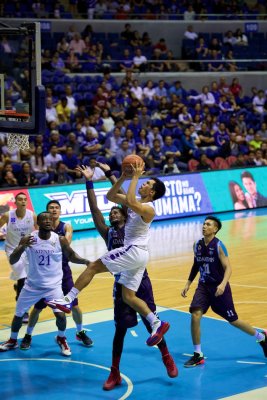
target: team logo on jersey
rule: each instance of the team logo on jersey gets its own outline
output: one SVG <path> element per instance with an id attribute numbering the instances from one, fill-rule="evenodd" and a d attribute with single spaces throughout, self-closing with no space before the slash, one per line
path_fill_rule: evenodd
<path id="1" fill-rule="evenodd" d="M 16 222 L 16 218 L 15 217 L 11 217 L 10 221 L 11 223 L 15 223 Z"/>
<path id="2" fill-rule="evenodd" d="M 201 245 L 198 245 L 198 250 L 201 250 Z"/>

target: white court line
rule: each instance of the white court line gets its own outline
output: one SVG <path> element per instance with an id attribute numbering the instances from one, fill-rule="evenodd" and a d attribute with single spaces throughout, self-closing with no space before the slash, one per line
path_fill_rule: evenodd
<path id="1" fill-rule="evenodd" d="M 267 395 L 266 388 L 259 388 L 261 389 L 257 389 L 250 391 L 245 392 L 235 395 L 218 399 L 219 400 L 263 400 L 267 398 Z"/>
<path id="2" fill-rule="evenodd" d="M 72 364 L 79 364 L 91 367 L 102 369 L 109 371 L 110 371 L 110 368 L 100 365 L 81 361 L 67 360 L 62 359 L 62 360 L 58 359 L 40 358 L 29 358 L 19 359 L 21 358 L 15 359 L 17 358 L 13 359 L 9 358 L 11 359 L 0 359 L 0 362 L 4 362 L 25 361 L 41 361 L 48 362 L 46 361 L 58 362 L 62 362 Z M 124 374 L 120 373 L 121 376 L 125 381 L 127 385 L 127 390 L 125 394 L 117 400 L 124 400 L 128 398 L 131 394 L 133 390 L 133 384 L 131 380 Z"/>
<path id="3" fill-rule="evenodd" d="M 236 361 L 237 363 L 244 364 L 250 364 L 255 365 L 253 364 L 258 365 L 256 364 L 260 365 L 264 365 L 267 363 L 263 362 L 252 362 L 240 361 Z"/>

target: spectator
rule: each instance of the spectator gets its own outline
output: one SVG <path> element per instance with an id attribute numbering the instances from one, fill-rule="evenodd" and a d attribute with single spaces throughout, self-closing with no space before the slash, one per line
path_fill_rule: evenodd
<path id="1" fill-rule="evenodd" d="M 65 139 L 63 135 L 60 135 L 58 130 L 52 130 L 48 139 L 48 144 L 51 149 L 52 144 L 53 145 L 57 146 L 57 149 L 59 153 L 64 153 L 66 150 Z"/>
<path id="2" fill-rule="evenodd" d="M 178 62 L 175 58 L 172 50 L 168 50 L 166 57 L 163 62 L 164 62 L 164 71 L 167 72 L 175 72 L 177 71 L 184 72 L 188 71 L 188 65 L 185 61 L 179 60 Z"/>
<path id="3" fill-rule="evenodd" d="M 235 39 L 235 43 L 233 44 L 240 46 L 247 46 L 248 44 L 248 39 L 246 35 L 242 32 L 240 28 L 239 28 L 235 31 L 234 35 Z"/>
<path id="4" fill-rule="evenodd" d="M 159 128 L 158 126 L 153 126 L 151 130 L 149 131 L 147 136 L 149 143 L 150 148 L 152 148 L 155 139 L 159 140 L 160 146 L 161 148 L 163 145 L 163 139 L 160 133 Z"/>
<path id="5" fill-rule="evenodd" d="M 19 186 L 34 186 L 38 184 L 38 180 L 34 173 L 35 172 L 32 172 L 30 163 L 26 162 L 22 163 L 22 169 L 18 176 L 18 182 Z"/>
<path id="6" fill-rule="evenodd" d="M 121 130 L 117 127 L 115 127 L 113 132 L 109 135 L 104 144 L 104 147 L 105 155 L 107 158 L 111 158 L 115 156 L 116 152 L 119 150 L 122 138 L 121 134 Z"/>
<path id="7" fill-rule="evenodd" d="M 260 117 L 264 118 L 266 111 L 265 106 L 266 98 L 263 90 L 259 90 L 256 96 L 255 95 L 252 101 L 253 109 L 253 110 L 255 114 L 260 116 Z"/>
<path id="8" fill-rule="evenodd" d="M 231 155 L 230 142 L 230 138 L 229 133 L 226 128 L 224 123 L 220 123 L 218 129 L 215 133 L 214 135 L 215 143 L 218 148 L 218 156 L 225 158 Z"/>
<path id="9" fill-rule="evenodd" d="M 200 100 L 202 104 L 202 106 L 206 105 L 209 107 L 213 107 L 215 104 L 215 99 L 213 95 L 209 90 L 209 87 L 207 86 L 203 86 L 201 94 L 193 96 L 194 95 L 190 95 L 189 98 L 190 99 L 196 100 Z"/>
<path id="10" fill-rule="evenodd" d="M 166 174 L 175 174 L 180 173 L 180 171 L 177 166 L 175 162 L 175 160 L 173 156 L 170 155 L 166 157 L 166 163 L 163 167 L 163 173 Z"/>
<path id="11" fill-rule="evenodd" d="M 86 48 L 85 42 L 84 41 L 81 37 L 80 33 L 76 32 L 75 34 L 74 32 L 73 38 L 70 42 L 69 50 L 71 51 L 72 50 L 75 52 L 73 53 L 77 53 L 81 56 Z"/>
<path id="12" fill-rule="evenodd" d="M 232 94 L 236 99 L 242 97 L 242 91 L 243 93 L 242 87 L 239 82 L 238 78 L 233 78 L 231 85 L 230 85 L 229 89 Z"/>
<path id="13" fill-rule="evenodd" d="M 148 109 L 146 106 L 142 106 L 141 110 L 138 116 L 138 125 L 141 127 L 139 128 L 149 129 L 152 121 L 148 111 Z M 139 130 L 140 132 L 140 129 Z"/>
<path id="14" fill-rule="evenodd" d="M 148 80 L 144 88 L 143 89 L 143 95 L 146 100 L 146 98 L 150 101 L 155 100 L 156 98 L 156 93 L 153 81 L 152 80 Z"/>
<path id="15" fill-rule="evenodd" d="M 58 103 L 56 107 L 56 110 L 59 123 L 69 123 L 70 121 L 71 110 L 70 109 L 68 106 L 68 101 L 66 96 L 63 96 Z"/>
<path id="16" fill-rule="evenodd" d="M 198 38 L 198 35 L 195 31 L 194 33 L 194 29 L 192 25 L 189 25 L 184 33 L 184 36 L 186 39 L 195 40 Z"/>
<path id="17" fill-rule="evenodd" d="M 104 172 L 103 171 L 100 167 L 98 167 L 96 158 L 94 157 L 90 157 L 89 164 L 89 166 L 92 170 L 94 172 L 92 177 L 92 181 L 102 181 L 107 179 Z"/>
<path id="18" fill-rule="evenodd" d="M 113 130 L 115 126 L 115 122 L 110 113 L 109 109 L 105 108 L 101 111 L 101 118 L 103 122 L 103 124 L 102 128 L 106 134 L 112 131 L 114 131 Z"/>
<path id="19" fill-rule="evenodd" d="M 77 109 L 75 98 L 74 98 L 72 93 L 72 89 L 71 85 L 66 85 L 65 90 L 65 96 L 67 99 L 67 106 L 68 108 L 71 112 L 75 113 Z"/>
<path id="20" fill-rule="evenodd" d="M 151 72 L 163 72 L 164 68 L 164 62 L 163 62 L 160 49 L 156 48 L 153 51 L 152 57 L 151 58 L 151 62 L 149 68 Z"/>
<path id="21" fill-rule="evenodd" d="M 62 157 L 59 153 L 58 155 L 58 149 L 56 145 L 52 145 L 48 154 L 44 158 L 44 166 L 47 170 L 50 176 L 55 172 L 57 164 L 60 161 L 62 161 Z"/>
<path id="22" fill-rule="evenodd" d="M 263 142 L 261 137 L 259 133 L 256 133 L 254 136 L 253 140 L 249 141 L 249 146 L 251 150 L 257 150 L 261 148 Z"/>
<path id="23" fill-rule="evenodd" d="M 160 100 L 164 97 L 167 97 L 168 95 L 167 89 L 166 89 L 165 85 L 165 81 L 161 79 L 155 89 L 155 96 L 156 100 Z"/>
<path id="24" fill-rule="evenodd" d="M 53 101 L 51 97 L 47 97 L 46 100 L 46 119 L 47 123 L 51 122 L 52 121 L 56 122 L 58 124 L 59 122 L 57 113 L 56 109 L 53 105 Z"/>
<path id="25" fill-rule="evenodd" d="M 32 170 L 38 180 L 39 182 L 41 178 L 46 178 L 48 179 L 47 167 L 45 165 L 43 150 L 43 147 L 39 145 L 38 144 L 35 148 L 34 154 L 31 157 L 30 162 Z"/>
<path id="26" fill-rule="evenodd" d="M 223 41 L 224 44 L 229 46 L 230 49 L 232 49 L 232 47 L 236 44 L 237 40 L 232 31 L 230 30 L 226 32 L 224 36 Z"/>
<path id="27" fill-rule="evenodd" d="M 156 49 L 160 50 L 160 55 L 167 55 L 168 50 L 167 46 L 166 41 L 164 38 L 160 38 L 162 39 L 158 39 L 160 40 L 155 44 L 154 49 Z"/>
<path id="28" fill-rule="evenodd" d="M 259 134 L 262 141 L 266 143 L 267 141 L 267 123 L 265 122 L 264 121 L 261 125 L 260 129 L 257 132 L 257 134 Z"/>
<path id="29" fill-rule="evenodd" d="M 256 166 L 263 166 L 267 165 L 267 163 L 265 159 L 263 158 L 263 154 L 261 149 L 257 149 L 255 152 L 255 156 L 254 161 Z"/>
<path id="30" fill-rule="evenodd" d="M 154 139 L 153 142 L 153 146 L 150 151 L 148 155 L 148 159 L 149 165 L 152 170 L 157 169 L 155 170 L 160 171 L 162 169 L 163 161 L 165 161 L 165 157 L 163 153 L 160 140 L 156 139 Z"/>
<path id="31" fill-rule="evenodd" d="M 63 162 L 66 166 L 66 171 L 71 177 L 74 181 L 77 175 L 77 171 L 75 170 L 78 165 L 80 165 L 80 162 L 76 154 L 79 154 L 77 153 L 75 154 L 72 146 L 68 146 L 67 145 L 65 154 L 62 156 L 62 160 Z"/>
<path id="32" fill-rule="evenodd" d="M 115 97 L 113 98 L 111 98 L 110 103 L 110 109 L 109 107 L 110 114 L 113 119 L 115 123 L 120 120 L 125 118 L 125 112 L 123 107 L 122 104 L 118 104 L 118 103 Z"/>
<path id="33" fill-rule="evenodd" d="M 133 57 L 134 69 L 140 72 L 145 72 L 147 69 L 147 59 L 142 53 L 141 49 L 139 48 L 138 47 L 135 51 L 135 56 Z"/>
<path id="34" fill-rule="evenodd" d="M 121 32 L 121 38 L 127 42 L 129 44 L 133 37 L 133 33 L 132 29 L 131 24 L 127 23 L 126 25 L 125 23 L 125 27 L 124 31 Z"/>
<path id="35" fill-rule="evenodd" d="M 133 82 L 133 86 L 131 87 L 130 92 L 132 93 L 133 97 L 137 99 L 141 102 L 142 102 L 143 98 L 143 90 L 139 83 L 137 79 L 136 78 Z"/>
<path id="36" fill-rule="evenodd" d="M 192 116 L 188 111 L 187 106 L 183 106 L 179 115 L 179 122 L 183 128 L 184 127 L 191 125 L 193 121 Z"/>
<path id="37" fill-rule="evenodd" d="M 207 59 L 209 51 L 207 44 L 205 43 L 205 39 L 203 37 L 199 37 L 198 41 L 196 45 L 195 51 L 196 51 L 197 58 L 200 60 Z"/>
<path id="38" fill-rule="evenodd" d="M 192 5 L 190 4 L 189 4 L 186 11 L 183 13 L 184 17 L 185 22 L 186 21 L 190 21 L 195 20 L 196 13 Z"/>
<path id="39" fill-rule="evenodd" d="M 124 48 L 126 49 L 123 49 L 123 53 L 122 60 L 120 63 L 120 70 L 121 72 L 132 71 L 134 67 L 134 62 L 130 54 L 130 52 L 128 48 Z"/>
<path id="40" fill-rule="evenodd" d="M 217 50 L 213 49 L 210 53 L 210 57 L 211 61 L 208 64 L 208 71 L 213 72 L 218 72 L 223 71 L 224 67 L 224 63 L 222 61 L 222 57 L 220 53 Z"/>
<path id="41" fill-rule="evenodd" d="M 124 139 L 121 142 L 120 148 L 116 151 L 115 156 L 115 157 L 117 164 L 121 170 L 121 168 L 122 162 L 125 157 L 131 154 L 132 154 L 132 150 L 129 148 L 129 144 L 128 140 Z"/>
<path id="42" fill-rule="evenodd" d="M 127 140 L 128 142 L 128 147 L 131 152 L 131 154 L 135 154 L 136 150 L 136 143 L 133 135 L 133 131 L 131 129 L 127 128 L 125 134 L 124 140 Z"/>
<path id="43" fill-rule="evenodd" d="M 150 149 L 149 142 L 147 137 L 147 133 L 146 129 L 142 128 L 139 133 L 138 137 L 136 139 L 136 154 L 140 156 L 145 162 L 150 151 Z"/>
<path id="44" fill-rule="evenodd" d="M 66 66 L 69 70 L 71 73 L 80 72 L 81 72 L 82 68 L 81 64 L 79 63 L 79 59 L 76 54 L 74 49 L 70 49 L 69 54 L 66 60 Z"/>
<path id="45" fill-rule="evenodd" d="M 96 157 L 98 156 L 101 149 L 102 149 L 102 145 L 99 142 L 97 138 L 93 133 L 91 129 L 89 128 L 86 133 L 84 141 L 81 144 L 81 150 L 83 154 L 83 156 L 87 156 L 91 157 L 92 156 Z"/>
<path id="46" fill-rule="evenodd" d="M 204 153 L 202 153 L 200 157 L 199 164 L 197 166 L 197 170 L 200 171 L 207 171 L 212 169 L 211 165 L 208 161 L 208 158 L 206 154 Z"/>
<path id="47" fill-rule="evenodd" d="M 2 175 L 0 181 L 0 186 L 4 188 L 5 187 L 13 187 L 18 186 L 18 182 L 12 170 L 6 170 L 2 172 Z"/>
<path id="48" fill-rule="evenodd" d="M 136 30 L 134 31 L 133 32 L 133 36 L 131 40 L 130 41 L 130 45 L 131 45 L 133 49 L 139 48 L 142 44 L 142 40 L 140 35 L 138 31 Z"/>
<path id="49" fill-rule="evenodd" d="M 68 43 L 66 38 L 64 35 L 59 42 L 57 44 L 57 51 L 59 54 L 63 54 L 64 55 L 68 52 L 69 48 L 69 43 Z"/>
<path id="50" fill-rule="evenodd" d="M 64 163 L 63 161 L 59 161 L 56 166 L 56 168 L 52 178 L 51 183 L 64 184 L 72 183 L 73 182 L 72 178 L 68 175 L 67 171 L 67 167 Z"/>

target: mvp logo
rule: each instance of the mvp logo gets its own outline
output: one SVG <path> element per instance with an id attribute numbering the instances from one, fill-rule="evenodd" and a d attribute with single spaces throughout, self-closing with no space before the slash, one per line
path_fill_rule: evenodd
<path id="1" fill-rule="evenodd" d="M 60 202 L 61 208 L 61 217 L 67 216 L 71 217 L 76 216 L 81 216 L 90 214 L 89 206 L 87 200 L 87 195 L 86 190 L 78 190 L 70 193 L 64 192 L 50 193 L 46 193 L 45 196 L 50 200 L 56 200 Z M 106 194 L 108 190 L 106 187 L 101 189 L 95 189 L 95 192 L 97 200 L 98 208 L 99 206 L 101 212 L 109 212 L 114 203 L 107 201 Z"/>

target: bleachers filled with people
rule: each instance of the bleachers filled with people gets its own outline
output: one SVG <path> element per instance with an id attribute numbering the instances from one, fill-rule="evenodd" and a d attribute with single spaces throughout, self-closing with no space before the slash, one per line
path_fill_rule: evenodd
<path id="1" fill-rule="evenodd" d="M 243 90 L 237 78 L 229 82 L 224 78 L 205 86 L 198 93 L 194 88 L 184 87 L 181 81 L 175 81 L 168 83 L 163 79 L 141 82 L 133 72 L 127 71 L 120 84 L 110 71 L 95 76 L 81 75 L 70 76 L 61 71 L 54 72 L 43 70 L 43 81 L 46 87 L 46 113 L 47 129 L 44 137 L 40 135 L 31 138 L 30 149 L 10 153 L 7 147 L 4 135 L 1 136 L 1 157 L 2 171 L 0 183 L 2 187 L 10 187 L 18 185 L 29 186 L 41 184 L 79 182 L 80 176 L 75 167 L 81 164 L 89 164 L 91 158 L 109 163 L 114 171 L 120 172 L 122 159 L 128 154 L 136 153 L 142 157 L 146 164 L 147 174 L 164 173 L 172 173 L 216 169 L 223 169 L 248 165 L 267 165 L 267 107 L 266 94 L 263 90 L 254 88 L 251 96 L 244 96 Z M 12 109 L 23 96 L 22 82 L 13 80 L 6 91 L 6 102 Z"/>
<path id="2" fill-rule="evenodd" d="M 44 2 L 29 0 L 22 2 L 15 0 L 5 0 L 1 2 L 0 12 L 0 16 L 12 18 L 44 18 L 67 19 L 79 18 L 116 20 L 129 19 L 145 19 L 152 20 L 156 19 L 183 20 L 215 20 L 223 17 L 230 20 L 250 18 L 251 16 L 259 18 L 266 13 L 266 5 L 264 1 L 252 2 L 230 2 L 209 0 L 181 1 L 171 1 L 173 0 L 162 1 L 130 0 L 126 1 L 92 0 L 88 1 L 80 0 L 57 1 L 47 0 Z"/>

